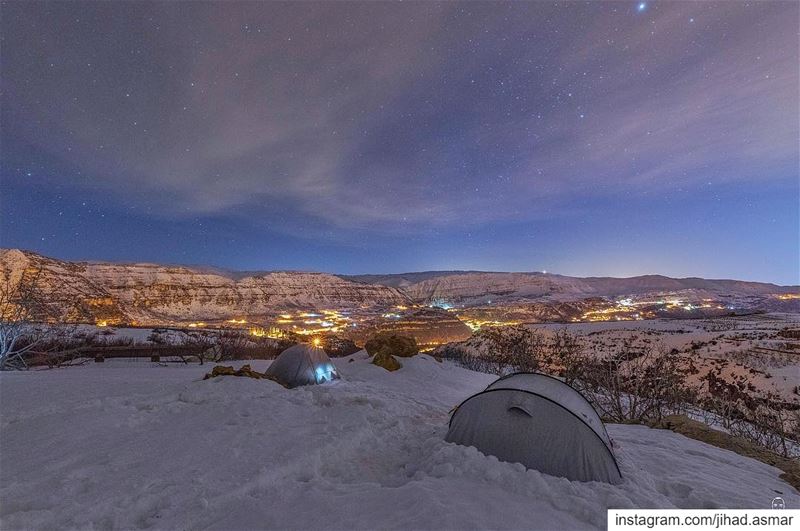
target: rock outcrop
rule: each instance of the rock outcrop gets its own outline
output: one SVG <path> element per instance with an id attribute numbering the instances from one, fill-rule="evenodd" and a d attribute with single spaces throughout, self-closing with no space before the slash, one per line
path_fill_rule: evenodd
<path id="1" fill-rule="evenodd" d="M 415 356 L 419 351 L 417 344 L 414 338 L 390 334 L 380 334 L 367 341 L 365 345 L 365 349 L 373 358 L 372 363 L 385 369 L 390 371 L 394 371 L 402 368 L 402 364 L 397 360 L 397 357 L 405 358 Z"/>
<path id="2" fill-rule="evenodd" d="M 263 379 L 267 377 L 265 375 L 256 371 L 252 370 L 249 364 L 245 364 L 240 369 L 236 370 L 231 366 L 226 366 L 218 365 L 214 367 L 211 372 L 206 374 L 203 379 L 205 380 L 216 377 L 223 376 L 227 376 L 248 377 L 256 379 Z"/>
<path id="3" fill-rule="evenodd" d="M 365 349 L 371 355 L 375 355 L 383 351 L 398 357 L 414 357 L 419 351 L 415 338 L 393 334 L 381 334 L 372 338 L 365 343 Z"/>
<path id="4" fill-rule="evenodd" d="M 393 356 L 387 352 L 381 351 L 374 356 L 372 362 L 373 364 L 383 368 L 391 372 L 398 370 L 402 368 L 402 364 Z"/>

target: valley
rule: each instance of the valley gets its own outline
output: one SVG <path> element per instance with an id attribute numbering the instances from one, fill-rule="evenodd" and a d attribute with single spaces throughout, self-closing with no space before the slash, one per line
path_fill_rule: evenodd
<path id="1" fill-rule="evenodd" d="M 283 271 L 247 273 L 228 272 L 206 268 L 138 263 L 68 262 L 17 249 L 0 250 L 0 280 L 7 291 L 20 290 L 36 302 L 32 318 L 43 322 L 76 323 L 117 326 L 210 328 L 244 328 L 258 335 L 278 335 L 287 332 L 303 335 L 334 333 L 359 339 L 377 331 L 393 331 L 415 336 L 420 343 L 430 346 L 463 339 L 482 327 L 517 324 L 640 321 L 659 319 L 713 318 L 774 312 L 800 312 L 800 287 L 730 280 L 676 279 L 654 275 L 628 278 L 579 278 L 543 273 L 433 272 L 396 275 L 342 276 L 327 273 Z"/>

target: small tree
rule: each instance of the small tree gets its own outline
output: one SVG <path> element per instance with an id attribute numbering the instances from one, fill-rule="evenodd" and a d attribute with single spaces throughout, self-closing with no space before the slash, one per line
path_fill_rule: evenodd
<path id="1" fill-rule="evenodd" d="M 573 334 L 566 330 L 566 327 L 556 331 L 549 345 L 549 363 L 559 367 L 558 373 L 568 385 L 572 385 L 583 373 L 587 363 L 586 354 L 580 340 Z"/>
<path id="2" fill-rule="evenodd" d="M 0 370 L 18 370 L 27 368 L 26 355 L 37 347 L 43 340 L 51 335 L 51 331 L 41 324 L 49 312 L 39 291 L 39 285 L 42 275 L 42 267 L 31 270 L 25 270 L 17 281 L 13 281 L 11 272 L 7 269 L 2 272 L 3 277 L 0 283 Z"/>
<path id="3" fill-rule="evenodd" d="M 701 407 L 710 414 L 706 421 L 710 424 L 718 424 L 733 435 L 740 437 L 783 457 L 796 457 L 800 449 L 798 442 L 800 438 L 800 408 L 795 404 L 783 401 L 779 395 L 771 391 L 759 396 L 755 393 L 756 389 L 746 375 L 739 375 L 731 381 L 720 377 L 718 373 L 711 371 L 703 377 L 703 382 L 707 387 L 707 394 L 698 402 Z"/>
<path id="4" fill-rule="evenodd" d="M 181 356 L 185 362 L 187 357 L 196 357 L 202 366 L 207 361 L 217 362 L 235 359 L 244 352 L 249 342 L 247 334 L 237 330 L 222 330 L 218 331 L 201 331 L 185 332 L 181 342 L 185 346 L 192 347 L 195 352 L 190 355 Z"/>
<path id="5" fill-rule="evenodd" d="M 239 330 L 222 330 L 213 335 L 214 343 L 211 350 L 211 360 L 215 362 L 226 361 L 239 358 L 249 345 L 249 339 L 247 334 Z"/>

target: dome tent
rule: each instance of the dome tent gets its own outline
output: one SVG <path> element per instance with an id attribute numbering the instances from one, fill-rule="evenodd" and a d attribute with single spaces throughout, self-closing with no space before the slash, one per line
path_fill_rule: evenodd
<path id="1" fill-rule="evenodd" d="M 285 350 L 273 361 L 265 372 L 266 377 L 274 380 L 290 388 L 305 385 L 319 384 L 340 378 L 338 372 L 325 351 L 320 348 L 306 344 L 297 344 Z"/>
<path id="2" fill-rule="evenodd" d="M 572 387 L 553 377 L 538 373 L 515 373 L 498 379 L 481 392 L 470 397 L 460 404 L 452 414 L 446 441 L 474 447 L 486 454 L 493 455 L 503 461 L 518 462 L 531 469 L 577 481 L 601 481 L 609 483 L 620 483 L 622 477 L 611 449 L 611 443 L 604 426 L 597 413 L 587 399 Z"/>

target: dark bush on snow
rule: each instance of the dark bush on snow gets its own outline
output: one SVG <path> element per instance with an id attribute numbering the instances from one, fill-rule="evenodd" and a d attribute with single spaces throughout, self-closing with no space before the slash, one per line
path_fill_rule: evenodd
<path id="1" fill-rule="evenodd" d="M 417 355 L 419 351 L 415 338 L 393 334 L 379 334 L 366 342 L 365 348 L 370 355 L 373 356 L 381 352 L 394 356 L 401 357 L 411 357 Z"/>

